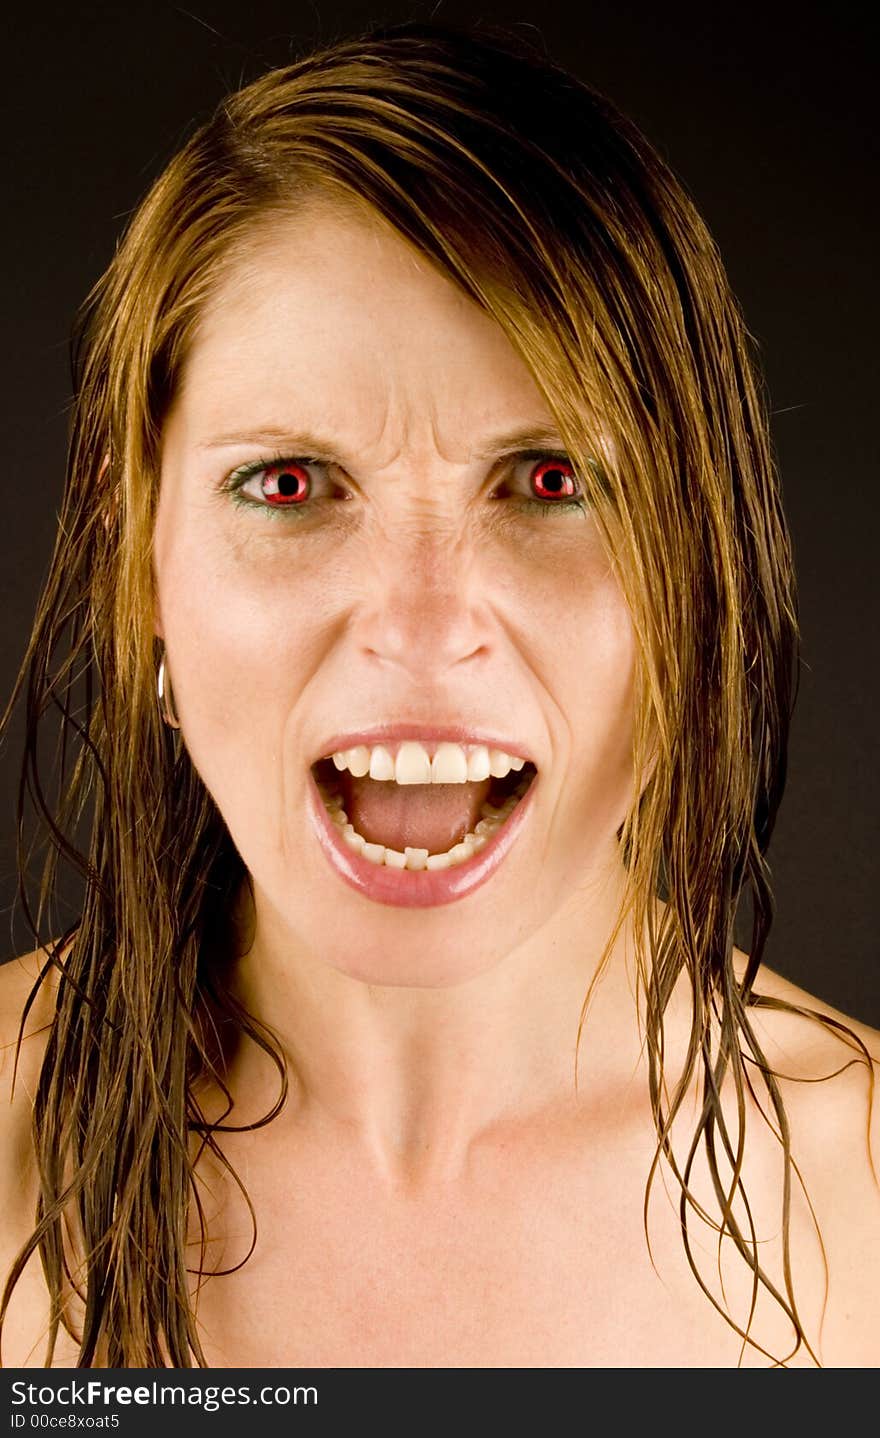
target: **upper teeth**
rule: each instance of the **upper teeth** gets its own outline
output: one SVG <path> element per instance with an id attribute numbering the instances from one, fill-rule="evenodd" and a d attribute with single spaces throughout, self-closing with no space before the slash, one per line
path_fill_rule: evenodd
<path id="1" fill-rule="evenodd" d="M 511 770 L 523 769 L 524 759 L 484 745 L 463 745 L 447 742 L 437 744 L 432 758 L 422 743 L 415 741 L 404 741 L 394 750 L 394 746 L 362 745 L 333 753 L 332 758 L 337 771 L 346 769 L 355 777 L 369 776 L 375 780 L 393 781 L 398 784 L 457 783 L 480 781 L 492 777 L 503 778 Z"/>

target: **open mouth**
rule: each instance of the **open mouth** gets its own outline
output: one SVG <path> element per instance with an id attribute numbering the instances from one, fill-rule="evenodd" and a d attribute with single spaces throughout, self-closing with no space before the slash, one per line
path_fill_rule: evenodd
<path id="1" fill-rule="evenodd" d="M 414 871 L 453 868 L 465 863 L 492 841 L 524 797 L 538 773 L 534 763 L 481 746 L 438 745 L 429 773 L 422 771 L 428 754 L 417 744 L 399 746 L 396 754 L 362 747 L 322 758 L 310 767 L 330 822 L 338 829 L 341 840 L 364 859 L 380 867 Z"/>

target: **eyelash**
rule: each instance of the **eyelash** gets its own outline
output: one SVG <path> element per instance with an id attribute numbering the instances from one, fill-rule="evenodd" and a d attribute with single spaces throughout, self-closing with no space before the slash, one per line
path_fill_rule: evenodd
<path id="1" fill-rule="evenodd" d="M 297 504 L 283 505 L 270 505 L 241 492 L 243 485 L 251 478 L 266 469 L 289 465 L 305 468 L 313 466 L 329 467 L 329 461 L 279 454 L 259 459 L 233 471 L 221 485 L 221 489 L 229 494 L 231 501 L 237 505 L 263 510 L 273 515 L 297 514 L 301 517 L 311 512 L 320 501 L 310 498 Z M 583 493 L 569 498 L 550 501 L 520 495 L 518 506 L 534 515 L 545 517 L 552 511 L 564 510 L 586 512 L 587 502 Z M 554 461 L 562 462 L 574 468 L 569 456 L 562 451 L 525 451 L 508 457 L 515 463 L 529 461 L 536 463 Z M 577 476 L 573 473 L 572 478 L 578 483 Z"/>

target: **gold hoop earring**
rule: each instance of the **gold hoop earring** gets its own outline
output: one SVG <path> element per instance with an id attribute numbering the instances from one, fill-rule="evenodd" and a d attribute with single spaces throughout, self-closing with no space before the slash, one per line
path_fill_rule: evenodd
<path id="1" fill-rule="evenodd" d="M 169 727 L 180 729 L 180 723 L 174 710 L 173 697 L 171 686 L 166 670 L 165 652 L 163 652 L 158 671 L 157 681 L 158 701 L 163 720 Z"/>

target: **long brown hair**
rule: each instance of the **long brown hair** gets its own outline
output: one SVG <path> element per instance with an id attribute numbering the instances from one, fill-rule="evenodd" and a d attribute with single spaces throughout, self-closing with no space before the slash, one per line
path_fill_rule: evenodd
<path id="1" fill-rule="evenodd" d="M 795 1349 L 806 1340 L 788 1270 L 781 1290 L 760 1265 L 756 1233 L 740 1225 L 746 1091 L 760 1084 L 783 1149 L 786 1258 L 792 1164 L 785 1106 L 749 1016 L 773 910 L 766 854 L 785 780 L 787 735 L 798 670 L 795 584 L 757 357 L 713 240 L 683 186 L 637 129 L 604 98 L 514 34 L 491 27 L 406 23 L 331 44 L 261 78 L 223 101 L 152 185 L 82 310 L 74 351 L 74 399 L 68 467 L 56 543 L 25 656 L 1 728 L 25 688 L 26 740 L 18 813 L 33 799 L 46 854 L 35 916 L 26 897 L 27 856 L 20 852 L 23 907 L 38 943 L 61 859 L 74 866 L 85 888 L 81 916 L 49 953 L 28 1003 L 54 968 L 58 991 L 32 1115 L 40 1186 L 35 1228 L 5 1283 L 0 1322 L 29 1255 L 38 1247 L 53 1305 L 45 1366 L 50 1366 L 60 1323 L 80 1345 L 80 1366 L 204 1366 L 188 1282 L 187 1225 L 195 1204 L 205 1245 L 192 1136 L 223 1157 L 196 1098 L 198 1080 L 224 1077 L 206 1036 L 219 1014 L 271 1053 L 280 1074 L 279 1110 L 286 1096 L 286 1060 L 271 1032 L 242 1010 L 221 983 L 231 901 L 247 875 L 213 800 L 157 708 L 151 553 L 162 429 L 203 306 L 257 223 L 315 192 L 372 207 L 498 321 L 542 388 L 583 481 L 630 607 L 639 649 L 632 806 L 619 836 L 629 883 L 622 912 L 633 916 L 658 1156 L 679 1179 L 683 1236 L 695 1278 L 719 1307 L 694 1258 L 689 1233 L 691 1164 L 702 1145 L 718 1196 L 717 1226 L 791 1318 Z M 681 1073 L 664 1072 L 664 1013 L 683 973 L 693 993 L 691 1040 Z M 669 1130 L 696 1078 L 704 1101 L 689 1156 L 677 1162 Z M 62 736 L 57 794 L 49 797 L 37 741 L 56 723 Z M 744 977 L 733 972 L 734 918 L 746 902 L 752 935 Z M 79 1333 L 61 1297 L 65 1274 L 85 1306 Z M 739 1124 L 732 1131 L 719 1098 L 723 1082 L 734 1085 Z M 72 1220 L 81 1239 L 77 1256 L 64 1233 Z M 747 1342 L 748 1327 L 720 1309 Z"/>

